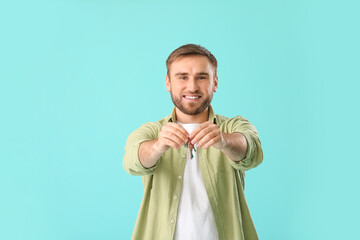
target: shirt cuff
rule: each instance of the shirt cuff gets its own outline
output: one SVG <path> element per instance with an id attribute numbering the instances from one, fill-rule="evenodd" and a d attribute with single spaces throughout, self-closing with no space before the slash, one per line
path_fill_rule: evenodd
<path id="1" fill-rule="evenodd" d="M 244 159 L 241 160 L 236 162 L 228 158 L 230 165 L 236 169 L 240 170 L 245 170 L 250 169 L 253 161 L 252 161 L 254 154 L 255 147 L 252 139 L 250 135 L 246 133 L 242 132 L 238 132 L 240 133 L 245 137 L 247 144 L 247 151 Z"/>
<path id="2" fill-rule="evenodd" d="M 138 173 L 140 173 L 140 175 L 148 175 L 152 174 L 155 169 L 158 165 L 160 158 L 153 167 L 149 168 L 144 167 L 141 163 L 139 157 L 139 150 L 141 143 L 148 140 L 149 139 L 144 139 L 146 140 L 142 140 L 136 143 L 132 146 L 133 150 L 133 154 L 134 164 L 136 168 Z"/>

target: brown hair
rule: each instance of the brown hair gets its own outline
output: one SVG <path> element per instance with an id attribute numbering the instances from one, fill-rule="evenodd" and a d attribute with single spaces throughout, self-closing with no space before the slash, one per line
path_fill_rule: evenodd
<path id="1" fill-rule="evenodd" d="M 217 61 L 215 57 L 210 53 L 210 51 L 203 47 L 199 45 L 193 44 L 186 44 L 174 50 L 169 56 L 166 61 L 167 73 L 169 76 L 169 70 L 171 63 L 172 63 L 178 58 L 184 56 L 197 55 L 206 56 L 209 60 L 210 62 L 213 66 L 215 70 L 215 77 L 217 73 Z"/>

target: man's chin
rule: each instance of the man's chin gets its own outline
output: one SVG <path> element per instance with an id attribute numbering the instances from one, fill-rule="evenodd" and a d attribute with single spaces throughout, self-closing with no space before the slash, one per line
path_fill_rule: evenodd
<path id="1" fill-rule="evenodd" d="M 199 113 L 197 108 L 196 111 L 181 111 L 185 114 L 190 115 L 196 115 L 200 113 L 200 111 Z"/>
<path id="2" fill-rule="evenodd" d="M 209 105 L 210 105 L 211 99 L 202 99 L 202 101 L 196 102 L 184 102 L 184 100 L 182 99 L 177 99 L 172 97 L 174 96 L 171 96 L 174 104 L 179 110 L 185 114 L 190 115 L 197 115 L 201 113 L 205 110 L 206 110 Z"/>
<path id="3" fill-rule="evenodd" d="M 201 113 L 201 107 L 197 106 L 191 107 L 186 107 L 182 105 L 181 108 L 179 108 L 180 111 L 188 115 L 196 115 Z"/>

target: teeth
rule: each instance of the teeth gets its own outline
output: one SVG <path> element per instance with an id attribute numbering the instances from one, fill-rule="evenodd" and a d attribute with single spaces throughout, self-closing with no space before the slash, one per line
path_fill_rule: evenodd
<path id="1" fill-rule="evenodd" d="M 191 99 L 196 99 L 200 97 L 192 96 L 185 96 L 186 98 Z"/>

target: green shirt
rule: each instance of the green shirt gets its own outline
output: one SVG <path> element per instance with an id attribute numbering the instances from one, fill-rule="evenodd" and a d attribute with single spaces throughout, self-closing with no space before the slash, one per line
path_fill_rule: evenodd
<path id="1" fill-rule="evenodd" d="M 246 157 L 239 162 L 234 162 L 219 150 L 212 147 L 206 149 L 198 148 L 200 168 L 206 190 L 214 216 L 219 235 L 219 240 L 239 240 L 244 239 L 249 240 L 258 239 L 257 234 L 247 204 L 244 193 L 244 184 L 245 170 L 253 168 L 260 164 L 263 159 L 263 154 L 260 140 L 256 129 L 246 118 L 239 116 L 228 118 L 214 113 L 210 104 L 209 109 L 209 121 L 217 124 L 222 132 L 226 133 L 241 132 L 245 137 L 248 145 Z M 179 202 L 179 198 L 174 198 L 175 195 L 180 196 L 182 184 L 182 179 L 184 172 L 188 149 L 183 146 L 179 149 L 171 148 L 160 157 L 155 166 L 148 168 L 143 167 L 139 160 L 138 151 L 140 144 L 145 141 L 157 138 L 163 126 L 169 122 L 176 122 L 175 107 L 170 115 L 156 122 L 147 122 L 131 133 L 126 142 L 123 167 L 129 174 L 142 176 L 144 193 L 134 230 L 132 240 L 169 240 L 173 239 L 177 216 Z"/>

